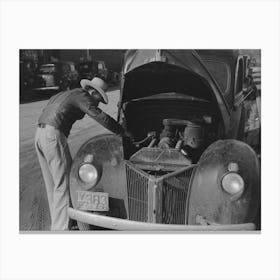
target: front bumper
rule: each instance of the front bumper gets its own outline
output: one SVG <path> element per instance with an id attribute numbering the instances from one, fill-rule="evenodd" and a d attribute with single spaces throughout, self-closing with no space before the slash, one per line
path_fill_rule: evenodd
<path id="1" fill-rule="evenodd" d="M 252 223 L 237 224 L 223 225 L 206 225 L 208 226 L 200 225 L 182 225 L 164 224 L 150 223 L 140 222 L 123 219 L 104 216 L 98 214 L 90 213 L 82 211 L 69 207 L 68 212 L 70 218 L 84 223 L 101 227 L 110 229 L 130 231 L 250 231 L 255 230 L 256 226 Z"/>

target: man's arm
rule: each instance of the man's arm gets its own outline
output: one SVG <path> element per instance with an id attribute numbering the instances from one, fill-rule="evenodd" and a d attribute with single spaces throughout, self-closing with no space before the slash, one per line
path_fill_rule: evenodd
<path id="1" fill-rule="evenodd" d="M 124 134 L 124 130 L 122 126 L 115 120 L 100 109 L 100 108 L 96 107 L 96 105 L 94 99 L 89 96 L 84 96 L 82 100 L 80 100 L 79 105 L 80 109 L 85 113 L 95 120 L 104 127 L 114 133 L 118 135 L 123 136 Z"/>

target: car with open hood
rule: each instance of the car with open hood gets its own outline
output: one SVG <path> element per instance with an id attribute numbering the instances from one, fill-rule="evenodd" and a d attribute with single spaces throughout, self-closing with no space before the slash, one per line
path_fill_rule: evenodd
<path id="1" fill-rule="evenodd" d="M 68 210 L 69 216 L 78 221 L 78 225 L 81 230 L 105 228 L 123 230 L 197 231 L 246 230 L 260 229 L 260 173 L 259 156 L 253 148 L 246 143 L 245 125 L 247 116 L 244 103 L 248 97 L 254 95 L 255 88 L 248 76 L 249 56 L 243 54 L 238 50 L 128 50 L 124 57 L 118 112 L 118 120 L 129 134 L 133 136 L 133 142 L 111 134 L 104 134 L 93 137 L 83 144 L 74 158 L 69 177 L 72 206 Z"/>

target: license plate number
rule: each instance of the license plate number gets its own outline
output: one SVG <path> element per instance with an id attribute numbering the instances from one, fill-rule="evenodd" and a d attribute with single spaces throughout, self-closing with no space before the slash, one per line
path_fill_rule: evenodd
<path id="1" fill-rule="evenodd" d="M 95 211 L 109 211 L 109 198 L 108 193 L 100 192 L 99 192 L 78 191 L 77 192 L 77 197 L 78 209 L 82 210 Z"/>

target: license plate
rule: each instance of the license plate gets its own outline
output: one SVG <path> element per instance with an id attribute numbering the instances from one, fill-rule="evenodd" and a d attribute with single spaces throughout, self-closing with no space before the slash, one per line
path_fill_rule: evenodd
<path id="1" fill-rule="evenodd" d="M 100 192 L 99 192 L 78 191 L 77 192 L 77 197 L 78 209 L 82 210 L 95 211 L 109 211 L 109 198 L 108 193 Z"/>

